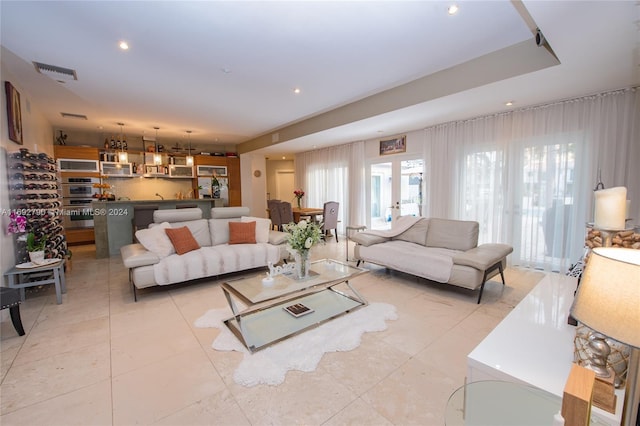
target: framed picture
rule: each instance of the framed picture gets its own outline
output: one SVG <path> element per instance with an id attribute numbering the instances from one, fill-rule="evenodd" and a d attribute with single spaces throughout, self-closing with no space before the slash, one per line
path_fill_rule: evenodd
<path id="1" fill-rule="evenodd" d="M 23 141 L 21 111 L 20 95 L 13 85 L 6 80 L 5 85 L 7 111 L 8 121 L 7 119 L 9 138 L 16 143 L 22 145 Z"/>
<path id="2" fill-rule="evenodd" d="M 146 167 L 145 165 L 145 174 L 157 174 L 158 172 L 158 166 L 151 166 L 147 165 Z"/>
<path id="3" fill-rule="evenodd" d="M 380 155 L 385 155 L 406 152 L 406 135 L 392 139 L 380 141 Z"/>

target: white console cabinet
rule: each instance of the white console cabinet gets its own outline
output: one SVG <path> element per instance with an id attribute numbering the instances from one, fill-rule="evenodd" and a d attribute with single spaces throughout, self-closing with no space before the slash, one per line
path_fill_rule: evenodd
<path id="1" fill-rule="evenodd" d="M 467 383 L 485 380 L 498 380 L 529 384 L 562 398 L 564 387 L 569 374 L 574 355 L 574 347 L 575 327 L 567 324 L 567 319 L 573 300 L 577 282 L 576 278 L 558 274 L 548 274 L 541 281 L 467 357 Z M 592 425 L 620 425 L 625 391 L 617 389 L 617 405 L 615 415 L 595 407 L 592 408 Z"/>

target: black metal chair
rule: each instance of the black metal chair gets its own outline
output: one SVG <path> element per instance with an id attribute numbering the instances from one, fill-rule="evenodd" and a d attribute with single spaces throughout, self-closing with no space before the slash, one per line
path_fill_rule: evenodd
<path id="1" fill-rule="evenodd" d="M 339 203 L 337 202 L 331 201 L 329 202 L 325 202 L 323 208 L 323 214 L 322 225 L 321 230 L 323 231 L 322 236 L 325 241 L 328 232 L 332 230 L 335 232 L 336 242 L 338 242 L 338 236 L 337 229 L 338 217 Z"/>
<path id="2" fill-rule="evenodd" d="M 20 290 L 18 289 L 6 287 L 0 287 L 0 309 L 9 309 L 12 323 L 17 333 L 21 336 L 25 335 L 25 333 L 21 320 L 19 308 L 19 304 L 21 303 L 21 299 Z"/>

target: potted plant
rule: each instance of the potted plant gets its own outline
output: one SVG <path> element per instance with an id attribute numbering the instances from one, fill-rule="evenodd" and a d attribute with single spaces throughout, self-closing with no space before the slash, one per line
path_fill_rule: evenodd
<path id="1" fill-rule="evenodd" d="M 44 251 L 46 243 L 46 236 L 43 236 L 38 240 L 33 232 L 29 232 L 26 237 L 27 249 L 31 262 L 37 265 L 44 263 Z"/>
<path id="2" fill-rule="evenodd" d="M 212 198 L 217 199 L 221 198 L 220 197 L 220 184 L 218 180 L 216 175 L 212 175 L 211 186 L 211 194 Z"/>

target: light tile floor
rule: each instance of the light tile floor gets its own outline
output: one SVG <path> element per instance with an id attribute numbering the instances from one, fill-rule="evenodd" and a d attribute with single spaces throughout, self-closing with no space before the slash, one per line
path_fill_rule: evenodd
<path id="1" fill-rule="evenodd" d="M 394 303 L 400 318 L 389 322 L 387 331 L 364 334 L 361 346 L 354 351 L 326 354 L 315 372 L 289 372 L 285 382 L 278 387 L 260 386 L 245 388 L 234 383 L 231 375 L 243 356 L 237 353 L 217 352 L 210 347 L 219 330 L 194 328 L 194 321 L 209 309 L 227 306 L 217 280 L 140 291 L 138 303 L 134 303 L 126 272 L 119 257 L 95 260 L 93 246 L 74 247 L 73 269 L 67 273 L 67 292 L 60 306 L 55 303 L 55 291 L 49 286 L 30 293 L 21 310 L 26 336 L 17 336 L 9 319 L 1 323 L 0 416 L 1 425 L 208 425 L 319 424 L 328 425 L 444 425 L 444 409 L 450 394 L 464 383 L 467 355 L 543 277 L 544 273 L 511 267 L 505 272 L 507 286 L 503 288 L 498 278 L 487 284 L 481 305 L 476 305 L 477 293 L 435 284 L 369 264 L 365 265 L 371 272 L 351 281 L 367 300 Z M 345 259 L 345 245 L 331 240 L 312 249 L 312 258 Z"/>

